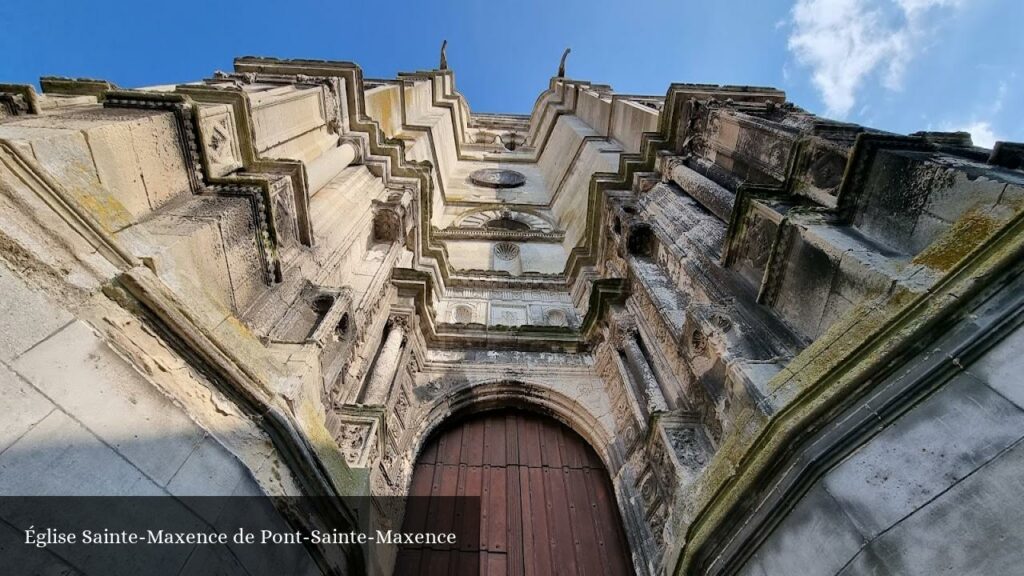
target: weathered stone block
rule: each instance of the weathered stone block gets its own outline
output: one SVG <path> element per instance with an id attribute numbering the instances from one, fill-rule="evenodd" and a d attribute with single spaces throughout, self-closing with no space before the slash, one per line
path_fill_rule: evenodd
<path id="1" fill-rule="evenodd" d="M 82 322 L 74 322 L 22 357 L 14 364 L 14 368 L 32 382 L 59 406 L 104 440 L 107 444 L 161 485 L 166 484 L 202 439 L 202 431 L 137 372 L 134 367 L 113 351 Z"/>
<path id="2" fill-rule="evenodd" d="M 822 317 L 830 294 L 833 277 L 837 272 L 839 265 L 837 257 L 806 241 L 798 235 L 794 235 L 780 288 L 775 308 L 790 324 L 806 336 L 813 338 L 818 336 Z"/>
<path id="3" fill-rule="evenodd" d="M 0 364 L 0 406 L 5 416 L 0 421 L 0 454 L 54 409 L 54 405 L 37 391 L 4 366 Z"/>
<path id="4" fill-rule="evenodd" d="M 175 198 L 191 194 L 188 172 L 193 167 L 185 165 L 181 149 L 181 139 L 174 115 L 168 111 L 140 119 L 130 125 L 131 142 L 137 159 L 141 177 L 145 185 L 151 208 L 155 211 Z"/>
<path id="5" fill-rule="evenodd" d="M 9 496 L 102 496 L 119 496 L 145 493 L 144 485 L 153 483 L 113 449 L 105 444 L 81 425 L 62 411 L 56 409 L 0 455 L 0 495 Z"/>
<path id="6" fill-rule="evenodd" d="M 5 266 L 0 263 L 0 292 L 3 296 L 0 300 L 0 360 L 8 362 L 71 321 L 73 317 L 57 305 L 40 290 L 29 285 L 19 278 Z"/>
<path id="7" fill-rule="evenodd" d="M 123 122 L 96 126 L 83 132 L 88 142 L 90 153 L 102 187 L 126 209 L 135 221 L 150 213 L 153 207 L 150 201 L 136 151 L 133 144 L 131 123 Z"/>

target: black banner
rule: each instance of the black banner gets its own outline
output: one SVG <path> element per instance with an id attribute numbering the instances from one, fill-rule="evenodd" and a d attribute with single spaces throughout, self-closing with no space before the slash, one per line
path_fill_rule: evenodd
<path id="1" fill-rule="evenodd" d="M 268 576 L 327 574 L 356 574 L 391 565 L 399 548 L 475 553 L 479 544 L 480 498 L 370 498 L 162 497 L 0 497 L 0 574 L 6 576 L 70 574 L 97 576 L 189 576 L 193 575 Z"/>

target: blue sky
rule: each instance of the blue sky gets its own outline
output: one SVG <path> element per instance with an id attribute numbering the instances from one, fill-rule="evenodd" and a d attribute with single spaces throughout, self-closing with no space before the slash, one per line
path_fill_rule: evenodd
<path id="1" fill-rule="evenodd" d="M 736 1 L 645 0 L 400 2 L 319 0 L 166 3 L 113 0 L 0 2 L 0 82 L 31 82 L 43 74 L 103 78 L 127 87 L 195 80 L 230 67 L 233 56 L 250 55 L 355 60 L 369 77 L 392 77 L 396 72 L 435 67 L 441 39 L 449 39 L 448 59 L 474 111 L 527 112 L 555 70 L 563 47 L 573 48 L 567 66 L 569 76 L 612 85 L 619 92 L 663 95 L 672 81 L 770 85 L 786 90 L 790 100 L 815 113 L 893 131 L 969 129 L 979 144 L 990 145 L 993 139 L 1024 141 L 1024 2 L 1017 0 L 788 0 Z"/>

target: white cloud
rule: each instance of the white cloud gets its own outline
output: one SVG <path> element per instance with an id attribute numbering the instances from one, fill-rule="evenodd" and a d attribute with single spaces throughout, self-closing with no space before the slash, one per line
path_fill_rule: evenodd
<path id="1" fill-rule="evenodd" d="M 966 0 L 797 0 L 792 10 L 793 27 L 787 46 L 799 62 L 812 69 L 812 81 L 821 94 L 829 114 L 844 118 L 856 104 L 856 92 L 872 72 L 880 72 L 883 85 L 890 90 L 899 90 L 906 69 L 928 32 L 927 20 L 934 9 L 956 7 Z"/>

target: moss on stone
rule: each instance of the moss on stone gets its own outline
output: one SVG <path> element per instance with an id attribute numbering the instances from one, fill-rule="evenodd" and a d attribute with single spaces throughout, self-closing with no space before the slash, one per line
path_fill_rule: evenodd
<path id="1" fill-rule="evenodd" d="M 366 494 L 366 488 L 352 472 L 327 428 L 323 424 L 324 418 L 311 401 L 303 401 L 297 408 L 297 418 L 304 433 L 323 464 L 332 482 L 342 496 L 357 496 Z"/>
<path id="2" fill-rule="evenodd" d="M 998 228 L 999 222 L 990 215 L 977 210 L 972 210 L 959 219 L 948 232 L 914 258 L 913 263 L 921 264 L 940 271 L 948 271 L 980 245 Z"/>

